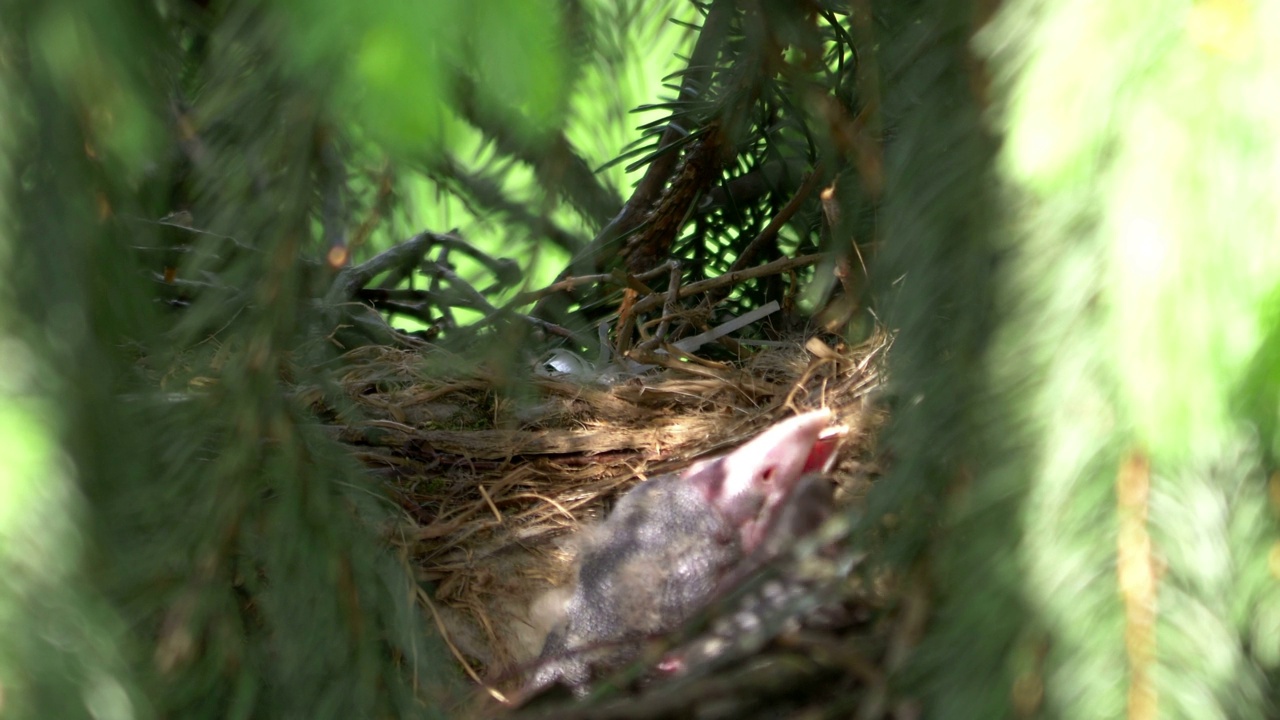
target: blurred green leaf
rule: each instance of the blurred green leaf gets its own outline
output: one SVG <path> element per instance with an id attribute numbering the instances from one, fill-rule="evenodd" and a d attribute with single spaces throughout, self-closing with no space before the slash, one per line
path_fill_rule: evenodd
<path id="1" fill-rule="evenodd" d="M 479 86 L 488 103 L 520 111 L 520 115 L 512 114 L 513 130 L 537 136 L 558 127 L 564 120 L 570 92 L 570 80 L 561 13 L 562 3 L 551 0 L 493 0 L 469 5 L 472 11 L 475 70 Z"/>
<path id="2" fill-rule="evenodd" d="M 435 152 L 446 139 L 450 123 L 448 82 L 454 70 L 463 36 L 457 31 L 465 17 L 462 0 L 435 0 L 431 2 L 393 0 L 383 3 L 349 3 L 332 0 L 289 0 L 279 6 L 295 70 L 321 88 L 333 88 L 337 112 L 358 122 L 374 139 L 402 152 Z"/>
<path id="3" fill-rule="evenodd" d="M 147 99 L 133 84 L 139 79 L 131 73 L 127 62 L 140 60 L 121 52 L 121 46 L 130 45 L 127 34 L 134 29 L 108 13 L 85 13 L 65 3 L 50 3 L 43 7 L 31 30 L 30 43 L 37 56 L 43 61 L 52 81 L 67 102 L 80 107 L 79 121 L 86 136 L 85 152 L 121 165 L 122 171 L 131 176 L 140 172 L 158 148 L 164 135 Z"/>

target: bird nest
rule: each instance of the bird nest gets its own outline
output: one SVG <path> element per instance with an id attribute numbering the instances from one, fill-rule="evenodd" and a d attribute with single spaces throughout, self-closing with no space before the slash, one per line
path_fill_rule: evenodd
<path id="1" fill-rule="evenodd" d="M 403 510 L 403 522 L 390 533 L 411 560 L 421 580 L 419 598 L 465 672 L 494 698 L 507 698 L 538 653 L 547 626 L 539 614 L 537 598 L 570 579 L 575 531 L 603 517 L 612 501 L 644 477 L 679 469 L 696 457 L 732 447 L 797 411 L 827 406 L 849 431 L 832 474 L 838 482 L 837 504 L 857 510 L 876 473 L 874 439 L 883 415 L 868 399 L 879 382 L 888 337 L 879 333 L 858 346 L 815 338 L 763 349 L 741 363 L 713 366 L 689 363 L 607 382 L 587 382 L 531 371 L 522 380 L 431 354 L 444 352 L 368 347 L 353 351 L 343 385 L 365 418 L 346 427 L 343 438 L 367 466 L 385 477 L 387 489 Z M 649 705 L 655 715 L 685 712 L 697 702 L 681 706 L 678 695 L 666 694 L 665 704 Z M 865 583 L 849 582 L 850 592 L 871 603 Z M 756 691 L 777 684 L 748 678 Z M 460 369 L 440 373 L 437 360 Z M 597 705 L 589 716 L 608 716 L 606 709 Z"/>

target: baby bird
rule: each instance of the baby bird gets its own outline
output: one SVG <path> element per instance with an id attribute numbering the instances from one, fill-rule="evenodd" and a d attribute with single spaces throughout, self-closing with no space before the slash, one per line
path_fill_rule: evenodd
<path id="1" fill-rule="evenodd" d="M 761 564 L 825 518 L 831 501 L 830 490 L 816 474 L 828 470 L 833 461 L 837 442 L 846 429 L 832 426 L 832 414 L 820 409 L 782 421 L 734 451 L 695 463 L 681 472 L 652 478 L 623 495 L 606 521 L 588 532 L 579 549 L 575 584 L 563 603 L 524 691 L 526 698 L 558 682 L 583 695 L 593 680 L 639 657 L 646 643 L 675 630 L 720 595 L 750 576 Z"/>

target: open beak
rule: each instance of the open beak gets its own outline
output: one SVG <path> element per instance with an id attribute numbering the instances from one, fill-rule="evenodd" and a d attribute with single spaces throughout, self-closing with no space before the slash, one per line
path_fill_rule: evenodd
<path id="1" fill-rule="evenodd" d="M 759 545 L 777 509 L 795 488 L 802 477 L 808 474 L 825 472 L 833 465 L 839 441 L 847 434 L 847 428 L 832 425 L 833 414 L 824 409 L 801 414 L 778 423 L 738 448 L 726 454 L 692 466 L 685 472 L 685 479 L 701 488 L 710 502 L 730 524 L 738 529 L 744 552 L 751 552 Z"/>

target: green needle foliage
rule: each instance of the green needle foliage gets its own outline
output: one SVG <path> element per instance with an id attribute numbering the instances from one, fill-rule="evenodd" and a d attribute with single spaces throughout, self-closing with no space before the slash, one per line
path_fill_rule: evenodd
<path id="1" fill-rule="evenodd" d="M 1268 500 L 1267 466 L 1274 453 L 1274 402 L 1240 404 L 1240 398 L 1273 397 L 1277 368 L 1262 352 L 1276 331 L 1274 308 L 1280 268 L 1275 200 L 1280 163 L 1279 106 L 1270 88 L 1280 73 L 1269 39 L 1279 27 L 1275 3 L 1105 6 L 1086 2 L 1049 5 L 1028 2 L 1008 6 L 980 38 L 998 78 L 1006 143 L 999 162 L 1017 209 L 1004 306 L 1025 308 L 1002 335 L 993 357 L 1000 385 L 1012 389 L 1028 378 L 1035 384 L 1011 406 L 1040 421 L 1035 455 L 1025 468 L 1031 481 L 1022 562 L 1029 572 L 1027 594 L 1055 641 L 1045 672 L 1047 698 L 1062 717 L 1097 717 L 1127 711 L 1133 717 L 1232 718 L 1272 716 L 1279 595 L 1274 577 L 1275 508 Z M 1082 693 L 1108 667 L 1126 682 Z"/>
<path id="2" fill-rule="evenodd" d="M 933 717 L 1219 718 L 1274 717 L 1277 623 L 1274 480 L 1276 393 L 1277 185 L 1280 150 L 1274 85 L 1280 74 L 1272 44 L 1278 15 L 1275 3 L 1046 3 L 1029 0 L 1004 3 L 971 44 L 972 10 L 942 2 L 900 7 L 896 42 L 881 55 L 888 73 L 902 73 L 886 90 L 888 123 L 896 128 L 884 221 L 891 258 L 890 318 L 900 332 L 895 348 L 895 470 L 875 491 L 879 507 L 901 519 L 891 536 L 925 572 L 916 576 L 936 603 L 934 619 L 908 674 Z M 983 126 L 998 131 L 999 149 L 984 137 Z M 989 77 L 992 104 L 982 107 Z"/>
<path id="3" fill-rule="evenodd" d="M 882 702 L 842 704 L 943 718 L 1274 718 L 1279 703 L 1280 311 L 1280 2 L 869 0 L 511 0 L 356 3 L 341 0 L 96 2 L 0 2 L 0 494 L 0 716 L 24 718 L 451 717 L 463 706 L 458 666 L 424 624 L 411 567 L 388 548 L 397 512 L 318 420 L 356 412 L 332 382 L 355 333 L 337 271 L 420 232 L 452 229 L 498 258 L 517 257 L 518 273 L 473 284 L 477 317 L 566 271 L 621 275 L 677 258 L 684 283 L 820 249 L 839 257 L 795 280 L 742 285 L 722 300 L 731 313 L 830 292 L 833 267 L 853 270 L 848 328 L 873 315 L 892 330 L 885 477 L 874 486 L 859 532 L 898 594 L 875 624 L 892 632 Z M 536 324 L 471 325 L 447 324 L 442 342 L 496 367 L 519 367 Z M 547 303 L 539 328 L 562 322 L 576 351 L 592 344 L 600 317 L 618 308 L 612 287 Z M 474 257 L 448 269 L 474 281 L 485 269 Z"/>
<path id="4" fill-rule="evenodd" d="M 4 126 L 6 221 L 3 255 L 7 278 L 5 345 L 14 349 L 5 425 L 22 427 L 4 485 L 0 662 L 0 701 L 5 717 L 441 717 L 455 691 L 453 662 L 426 633 L 409 573 L 374 534 L 392 513 L 345 454 L 322 432 L 292 386 L 322 383 L 313 363 L 324 354 L 313 338 L 315 284 L 323 280 L 312 226 L 325 198 L 314 182 L 326 177 L 323 137 L 333 121 L 311 84 L 286 70 L 275 50 L 280 17 L 255 6 L 229 8 L 214 30 L 155 14 L 191 10 L 183 4 L 125 14 L 85 14 L 76 2 L 5 7 L 4 90 L 12 114 Z M 183 193 L 214 239 L 182 264 L 181 278 L 211 279 L 209 291 L 179 314 L 155 302 L 152 278 L 164 263 L 144 250 L 162 246 L 167 226 L 146 221 L 170 200 L 153 189 Z M 203 101 L 207 134 L 166 138 L 166 115 L 187 112 L 171 100 L 189 93 Z M 186 145 L 181 163 L 159 152 Z M 180 56 L 190 62 L 185 82 L 175 74 Z"/>

